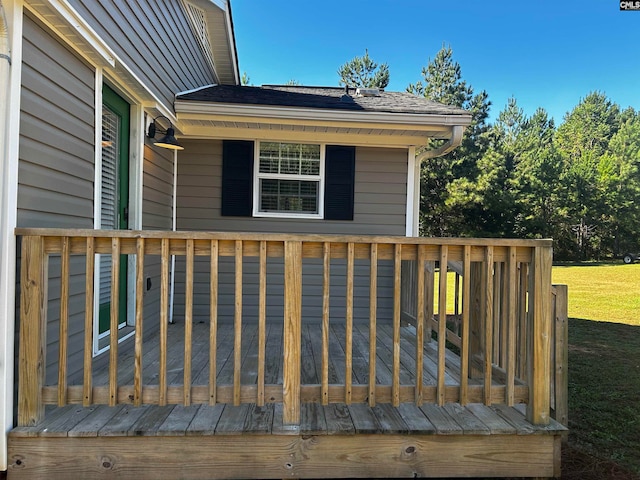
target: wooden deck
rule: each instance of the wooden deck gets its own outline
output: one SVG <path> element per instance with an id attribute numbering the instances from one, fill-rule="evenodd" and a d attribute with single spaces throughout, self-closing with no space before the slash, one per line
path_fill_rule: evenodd
<path id="1" fill-rule="evenodd" d="M 566 311 L 559 315 L 567 290 L 551 288 L 552 245 L 549 240 L 457 239 L 240 233 L 18 229 L 22 239 L 17 427 L 9 435 L 10 478 L 234 478 L 555 477 L 560 473 L 560 445 L 564 428 L 550 418 L 552 409 L 566 422 Z M 92 356 L 97 302 L 95 281 L 99 254 L 111 257 L 109 351 L 99 359 Z M 171 256 L 183 267 L 183 323 L 169 324 Z M 132 339 L 119 344 L 117 302 L 126 287 L 135 321 Z M 119 271 L 123 254 L 135 268 L 135 279 L 121 285 Z M 155 270 L 156 296 L 146 296 L 145 271 Z M 449 285 L 454 289 L 455 311 L 447 310 Z M 453 312 L 458 317 L 452 326 L 445 318 Z"/>
<path id="2" fill-rule="evenodd" d="M 184 405 L 134 405 L 48 406 L 44 420 L 35 426 L 14 428 L 9 437 L 10 478 L 138 477 L 143 478 L 315 478 L 373 477 L 516 476 L 554 477 L 558 475 L 560 440 L 564 427 L 552 420 L 549 425 L 533 425 L 526 420 L 524 403 L 510 408 L 503 403 L 487 406 L 481 403 L 437 405 L 433 403 L 401 403 L 397 408 L 386 402 L 371 407 L 365 403 L 331 403 L 324 405 L 313 401 L 300 404 L 300 426 L 284 424 L 282 403 L 202 404 Z M 321 325 L 303 325 L 301 381 L 308 385 L 320 382 Z M 265 377 L 273 389 L 282 388 L 282 327 L 268 325 Z M 233 383 L 234 360 L 233 325 L 220 325 L 217 361 L 219 384 Z M 368 384 L 368 366 L 357 358 L 368 358 L 368 325 L 353 325 L 353 387 Z M 193 386 L 200 377 L 209 379 L 208 324 L 195 324 L 193 330 Z M 243 329 L 242 359 L 243 385 L 257 377 L 257 326 L 245 325 Z M 330 334 L 331 363 L 328 370 L 331 380 L 340 383 L 345 376 L 344 325 L 333 325 Z M 391 378 L 392 351 L 388 348 L 391 326 L 378 325 L 376 383 L 387 384 Z M 401 376 L 403 383 L 413 383 L 412 373 L 415 369 L 415 328 L 402 326 Z M 169 384 L 182 382 L 183 345 L 174 340 L 168 352 Z M 145 385 L 153 385 L 158 359 L 158 337 L 147 339 L 144 359 Z M 437 372 L 435 341 L 424 346 L 424 384 L 435 385 Z M 127 344 L 121 346 L 119 379 L 125 384 L 133 380 L 132 355 L 126 354 Z M 447 350 L 447 384 L 459 384 L 459 357 Z M 98 387 L 108 381 L 108 370 L 98 368 L 92 383 Z M 184 324 L 169 325 L 169 338 L 184 338 Z"/>

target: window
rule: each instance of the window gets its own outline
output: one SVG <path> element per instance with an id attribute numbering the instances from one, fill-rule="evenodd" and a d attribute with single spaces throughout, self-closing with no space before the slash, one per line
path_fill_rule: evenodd
<path id="1" fill-rule="evenodd" d="M 223 140 L 222 170 L 221 217 L 283 217 L 354 221 L 355 146 L 298 144 L 275 142 L 258 142 L 243 140 Z"/>
<path id="2" fill-rule="evenodd" d="M 255 182 L 255 191 L 259 193 L 255 197 L 254 211 L 256 216 L 301 216 L 311 218 L 322 218 L 324 159 L 324 150 L 322 146 L 317 144 L 305 144 L 274 142 L 258 142 Z"/>

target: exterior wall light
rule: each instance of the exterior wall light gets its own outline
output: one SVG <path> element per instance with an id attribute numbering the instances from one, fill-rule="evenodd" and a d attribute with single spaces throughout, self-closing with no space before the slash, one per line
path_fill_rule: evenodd
<path id="1" fill-rule="evenodd" d="M 180 145 L 175 137 L 175 131 L 170 120 L 165 116 L 161 115 L 153 119 L 148 128 L 147 136 L 153 140 L 153 142 L 156 146 L 173 150 L 184 150 L 184 148 Z M 161 129 L 156 123 L 157 118 L 163 118 L 167 120 L 170 126 L 165 130 Z M 163 135 L 160 139 L 156 140 L 155 137 L 156 133 Z"/>

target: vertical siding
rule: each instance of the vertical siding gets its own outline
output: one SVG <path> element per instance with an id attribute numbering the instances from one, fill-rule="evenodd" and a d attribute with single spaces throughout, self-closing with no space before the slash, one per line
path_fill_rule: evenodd
<path id="1" fill-rule="evenodd" d="M 184 141 L 185 150 L 179 153 L 178 170 L 178 230 L 193 230 L 348 234 L 405 235 L 407 151 L 402 149 L 356 148 L 356 172 L 354 221 L 336 221 L 291 219 L 222 217 L 220 213 L 222 146 L 221 141 Z M 303 265 L 303 315 L 306 321 L 321 321 L 322 263 L 308 258 Z M 234 267 L 232 259 L 221 259 L 218 279 L 220 284 L 219 313 L 221 321 L 232 321 L 234 300 Z M 257 320 L 258 265 L 256 261 L 247 259 L 243 271 L 243 320 L 250 323 Z M 354 274 L 354 321 L 369 321 L 369 268 L 368 263 L 357 261 Z M 268 268 L 269 321 L 282 321 L 283 290 L 282 262 L 275 259 L 269 259 Z M 344 260 L 333 260 L 331 267 L 331 319 L 345 319 L 346 266 Z M 378 276 L 378 316 L 380 321 L 390 321 L 392 316 L 393 264 L 388 261 L 380 261 Z M 209 300 L 208 291 L 208 260 L 197 261 L 195 269 L 195 320 L 207 321 Z M 179 318 L 184 308 L 184 262 L 178 260 L 175 315 Z"/>
<path id="2" fill-rule="evenodd" d="M 152 0 L 127 1 L 123 0 L 70 0 L 69 2 L 136 75 L 167 105 L 173 105 L 175 93 L 218 82 L 207 63 L 193 34 L 181 0 L 170 0 L 159 2 Z"/>
<path id="3" fill-rule="evenodd" d="M 94 166 L 94 71 L 84 63 L 29 17 L 25 17 L 24 25 L 18 187 L 18 227 L 31 227 L 93 228 Z M 72 257 L 70 266 L 69 339 L 69 368 L 72 373 L 82 368 L 81 349 L 83 341 L 85 266 L 83 259 Z M 49 281 L 47 367 L 57 363 L 60 290 L 60 258 L 52 257 L 50 266 Z M 54 369 L 48 368 L 49 373 L 55 374 Z"/>

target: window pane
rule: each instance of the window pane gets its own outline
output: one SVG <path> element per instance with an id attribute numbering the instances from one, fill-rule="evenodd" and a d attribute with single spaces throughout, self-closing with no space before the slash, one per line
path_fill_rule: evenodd
<path id="1" fill-rule="evenodd" d="M 265 212 L 293 212 L 314 214 L 318 214 L 318 193 L 319 182 L 313 181 L 283 180 L 275 179 L 260 179 L 260 211 Z"/>

